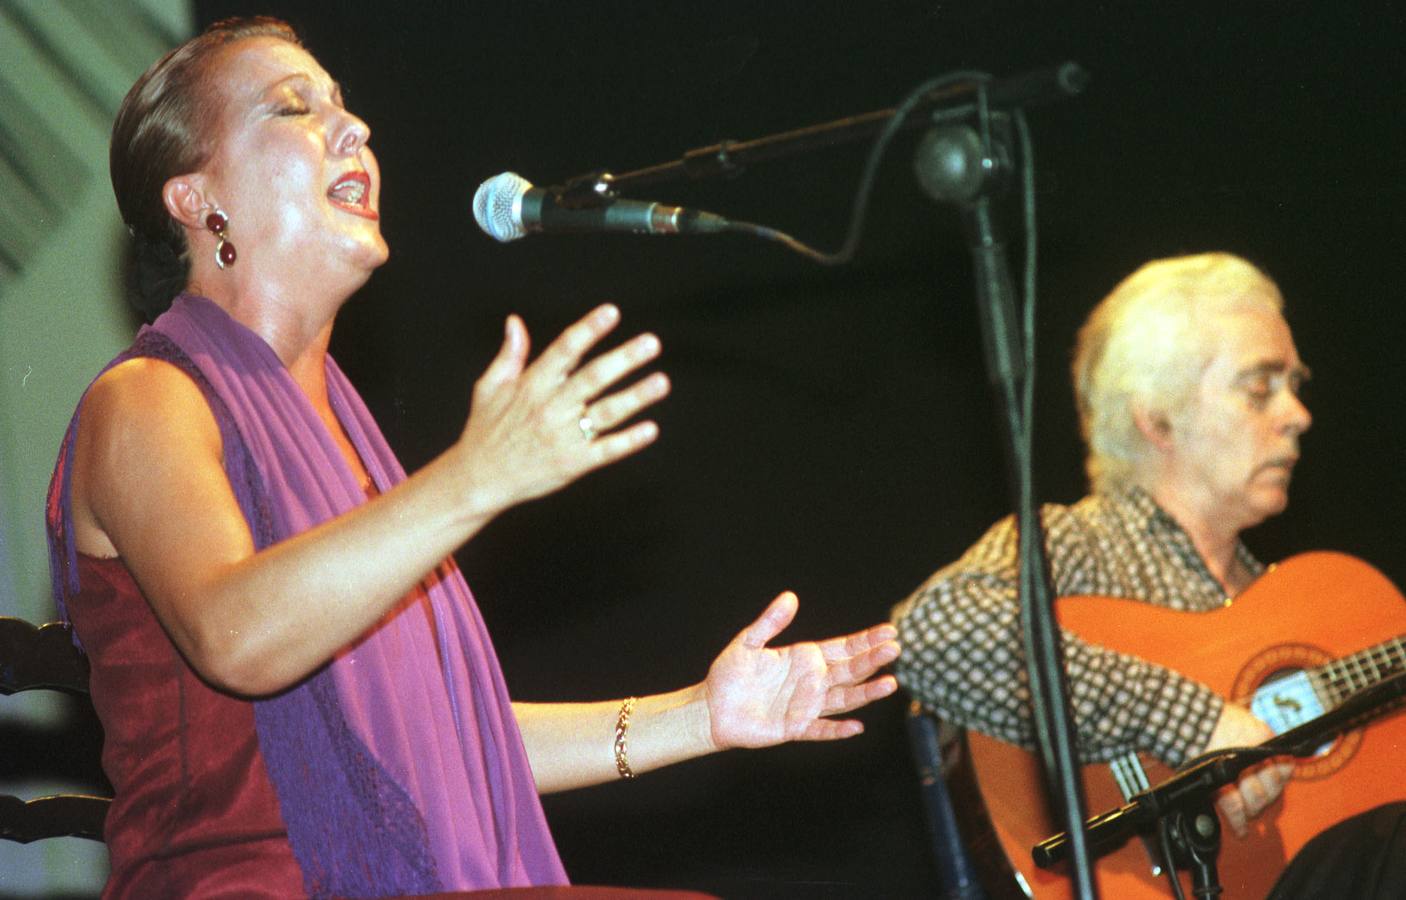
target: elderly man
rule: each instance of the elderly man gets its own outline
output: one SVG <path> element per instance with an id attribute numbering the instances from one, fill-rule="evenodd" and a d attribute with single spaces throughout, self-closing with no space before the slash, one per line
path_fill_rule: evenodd
<path id="1" fill-rule="evenodd" d="M 1097 307 L 1079 333 L 1073 373 L 1093 493 L 1072 506 L 1046 506 L 1043 515 L 1055 594 L 1127 597 L 1178 610 L 1216 610 L 1265 570 L 1240 541 L 1241 532 L 1284 510 L 1301 437 L 1312 421 L 1297 392 L 1308 375 L 1281 314 L 1282 298 L 1275 284 L 1250 263 L 1222 252 L 1149 262 L 1122 282 Z M 1034 741 L 1017 600 L 1017 533 L 1009 517 L 991 528 L 962 558 L 940 570 L 894 611 L 904 653 L 898 664 L 899 682 L 946 720 L 1028 748 Z M 1063 638 L 1079 750 L 1085 761 L 1106 760 L 1130 750 L 1148 752 L 1173 767 L 1206 750 L 1259 743 L 1272 732 L 1249 712 L 1184 674 L 1086 643 L 1067 631 Z M 1271 764 L 1252 771 L 1219 800 L 1226 822 L 1237 833 L 1280 794 L 1289 767 Z"/>

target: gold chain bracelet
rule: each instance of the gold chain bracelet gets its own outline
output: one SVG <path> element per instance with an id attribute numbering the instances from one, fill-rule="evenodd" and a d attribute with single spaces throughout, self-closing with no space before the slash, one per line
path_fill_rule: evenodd
<path id="1" fill-rule="evenodd" d="M 614 739 L 614 755 L 617 771 L 622 779 L 633 779 L 635 775 L 630 766 L 628 758 L 627 739 L 630 717 L 637 702 L 637 697 L 628 697 L 622 702 L 615 726 Z"/>

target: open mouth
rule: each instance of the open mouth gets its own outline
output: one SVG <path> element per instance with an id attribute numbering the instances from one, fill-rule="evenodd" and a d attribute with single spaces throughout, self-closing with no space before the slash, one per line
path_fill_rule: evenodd
<path id="1" fill-rule="evenodd" d="M 358 171 L 347 173 L 334 182 L 327 192 L 328 199 L 336 206 L 353 214 L 372 219 L 379 219 L 379 214 L 369 207 L 370 179 L 367 173 Z"/>

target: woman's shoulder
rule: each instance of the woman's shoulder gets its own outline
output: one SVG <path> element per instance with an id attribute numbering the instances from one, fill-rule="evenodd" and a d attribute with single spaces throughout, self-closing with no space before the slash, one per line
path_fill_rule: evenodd
<path id="1" fill-rule="evenodd" d="M 217 422 L 200 387 L 184 370 L 168 361 L 150 357 L 134 357 L 112 366 L 93 383 L 81 403 L 77 440 L 79 465 L 85 461 L 136 473 L 176 449 L 186 453 L 194 449 L 213 453 L 218 460 L 221 441 Z"/>
<path id="2" fill-rule="evenodd" d="M 219 471 L 223 443 L 214 417 L 198 385 L 178 367 L 158 358 L 136 357 L 117 362 L 96 379 L 82 399 L 73 436 L 70 490 L 72 525 L 78 551 L 99 556 L 112 556 L 118 553 L 110 531 L 112 523 L 122 518 L 122 512 L 143 507 L 138 494 L 165 490 L 179 494 L 183 488 L 172 486 L 193 471 Z"/>
<path id="3" fill-rule="evenodd" d="M 171 361 L 150 356 L 136 356 L 122 361 L 103 372 L 90 387 L 82 403 L 81 415 L 84 423 L 118 417 L 134 416 L 143 419 L 184 418 L 192 412 L 203 409 L 208 417 L 209 412 L 202 390 L 187 372 Z"/>

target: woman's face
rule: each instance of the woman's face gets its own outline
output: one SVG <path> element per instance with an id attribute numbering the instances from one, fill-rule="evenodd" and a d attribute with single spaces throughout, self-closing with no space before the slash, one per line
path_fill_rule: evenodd
<path id="1" fill-rule="evenodd" d="M 204 168 L 206 202 L 219 205 L 229 218 L 228 236 L 237 249 L 239 267 L 270 274 L 333 276 L 340 268 L 359 273 L 362 280 L 389 256 L 379 225 L 379 168 L 368 145 L 369 126 L 344 108 L 339 87 L 310 54 L 298 46 L 276 38 L 252 38 L 228 46 L 210 73 L 219 101 L 212 156 Z"/>

